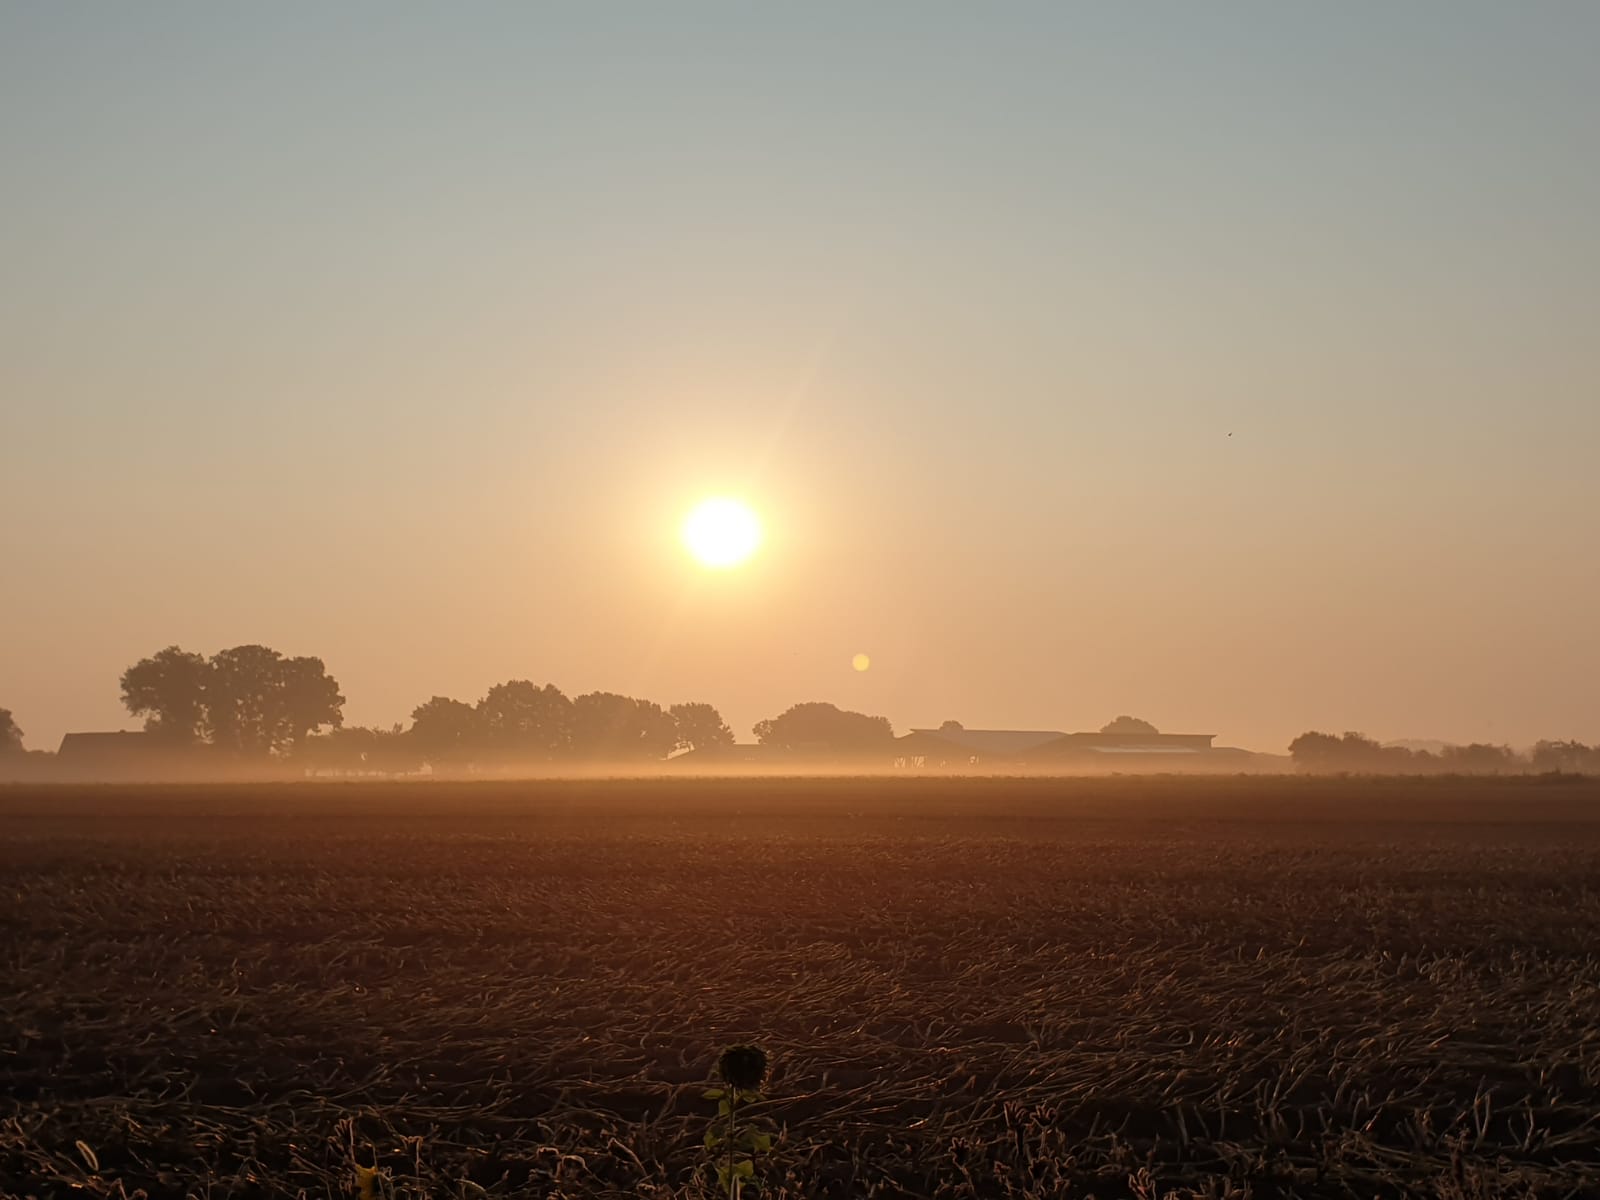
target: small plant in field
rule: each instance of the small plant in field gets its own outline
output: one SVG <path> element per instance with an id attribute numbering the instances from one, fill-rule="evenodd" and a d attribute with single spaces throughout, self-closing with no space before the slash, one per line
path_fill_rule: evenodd
<path id="1" fill-rule="evenodd" d="M 379 1200 L 386 1195 L 385 1187 L 386 1181 L 377 1166 L 367 1167 L 357 1164 L 354 1167 L 354 1179 L 353 1184 L 357 1200 Z"/>
<path id="2" fill-rule="evenodd" d="M 768 1063 L 765 1051 L 753 1045 L 736 1045 L 727 1048 L 719 1058 L 717 1071 L 725 1086 L 708 1089 L 703 1095 L 719 1102 L 718 1117 L 707 1130 L 704 1143 L 712 1152 L 720 1189 L 732 1200 L 737 1200 L 745 1186 L 758 1187 L 759 1183 L 755 1178 L 755 1155 L 769 1151 L 773 1143 L 773 1135 L 759 1127 L 758 1121 L 747 1118 L 743 1126 L 739 1125 L 739 1105 L 761 1100 L 760 1088 L 766 1074 Z"/>

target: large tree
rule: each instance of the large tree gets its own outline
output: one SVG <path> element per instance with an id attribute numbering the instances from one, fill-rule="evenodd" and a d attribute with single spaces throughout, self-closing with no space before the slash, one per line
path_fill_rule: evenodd
<path id="1" fill-rule="evenodd" d="M 494 756 L 504 759 L 548 759 L 564 756 L 571 748 L 572 702 L 553 684 L 538 686 L 527 680 L 511 680 L 491 688 L 477 707 L 484 745 Z"/>
<path id="2" fill-rule="evenodd" d="M 1292 740 L 1288 747 L 1289 752 L 1297 765 L 1311 769 L 1336 769 L 1338 762 L 1343 755 L 1344 747 L 1339 736 L 1316 731 L 1307 731 Z"/>
<path id="3" fill-rule="evenodd" d="M 324 726 L 341 727 L 343 698 L 336 682 L 327 674 L 320 658 L 287 658 L 266 646 L 247 644 L 220 651 L 208 661 L 205 679 L 205 729 L 212 744 L 244 755 L 257 756 L 291 751 L 307 734 Z"/>
<path id="4" fill-rule="evenodd" d="M 185 743 L 198 740 L 206 723 L 208 664 L 203 655 L 183 651 L 174 644 L 129 667 L 120 678 L 123 703 L 132 715 L 145 717 L 145 731 L 167 740 Z"/>
<path id="5" fill-rule="evenodd" d="M 795 705 L 778 716 L 757 723 L 753 731 L 759 743 L 786 749 L 815 749 L 842 752 L 870 750 L 886 746 L 893 741 L 893 730 L 887 718 L 848 711 L 826 702 L 808 702 Z"/>
<path id="6" fill-rule="evenodd" d="M 342 709 L 345 699 L 340 692 L 338 682 L 327 673 L 323 660 L 317 657 L 304 656 L 284 659 L 280 668 L 280 696 L 283 720 L 292 746 L 298 746 L 309 734 L 325 725 L 338 729 L 343 725 Z"/>
<path id="7" fill-rule="evenodd" d="M 689 702 L 672 705 L 669 711 L 675 727 L 675 749 L 701 749 L 733 745 L 736 736 L 713 705 L 702 702 Z"/>
<path id="8" fill-rule="evenodd" d="M 10 710 L 0 708 L 0 754 L 19 753 L 23 751 L 23 732 L 17 725 Z"/>
<path id="9" fill-rule="evenodd" d="M 482 715 L 470 704 L 443 696 L 434 696 L 412 711 L 413 724 L 409 736 L 415 749 L 426 762 L 437 764 L 465 761 L 481 746 Z"/>
<path id="10" fill-rule="evenodd" d="M 577 756 L 595 761 L 618 762 L 661 759 L 672 751 L 677 742 L 677 727 L 672 717 L 653 702 L 611 693 L 597 692 L 578 696 L 572 702 L 571 725 L 572 750 Z"/>

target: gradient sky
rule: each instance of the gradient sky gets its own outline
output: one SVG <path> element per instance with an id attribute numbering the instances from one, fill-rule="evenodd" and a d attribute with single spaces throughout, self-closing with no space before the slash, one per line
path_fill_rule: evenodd
<path id="1" fill-rule="evenodd" d="M 327 660 L 356 723 L 393 723 L 435 692 L 472 700 L 506 677 L 718 705 L 738 730 L 801 699 L 825 699 L 913 724 L 1093 728 L 1119 712 L 1273 751 L 1305 728 L 1456 740 L 1600 739 L 1600 4 L 1582 3 L 935 5 L 50 4 L 3 1 L 0 24 L 0 696 L 38 748 L 70 729 L 136 727 L 117 702 L 120 669 L 170 642 L 205 652 L 252 640 Z M 695 499 L 741 493 L 765 515 L 768 543 L 743 571 L 712 576 L 685 558 L 674 529 Z"/>

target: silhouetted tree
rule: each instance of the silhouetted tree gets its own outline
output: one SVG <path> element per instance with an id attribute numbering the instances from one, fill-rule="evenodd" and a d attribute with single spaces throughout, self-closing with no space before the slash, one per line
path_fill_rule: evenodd
<path id="1" fill-rule="evenodd" d="M 580 757 L 607 762 L 661 759 L 671 752 L 676 743 L 677 731 L 673 718 L 655 703 L 606 692 L 595 692 L 578 696 L 572 701 L 571 724 L 571 741 L 573 752 Z"/>
<path id="2" fill-rule="evenodd" d="M 956 720 L 944 720 L 939 727 L 939 732 L 945 733 L 964 732 L 964 727 L 962 723 Z"/>
<path id="3" fill-rule="evenodd" d="M 1127 715 L 1120 715 L 1101 728 L 1100 733 L 1105 734 L 1159 734 L 1158 730 L 1154 725 L 1147 721 Z"/>
<path id="4" fill-rule="evenodd" d="M 413 725 L 408 734 L 413 746 L 426 762 L 437 764 L 466 761 L 481 745 L 482 714 L 470 704 L 441 696 L 435 696 L 412 711 Z"/>
<path id="5" fill-rule="evenodd" d="M 1507 747 L 1478 743 L 1462 746 L 1446 746 L 1437 754 L 1396 745 L 1385 746 L 1359 733 L 1347 733 L 1340 737 L 1309 731 L 1295 739 L 1288 747 L 1297 764 L 1309 770 L 1368 773 L 1424 773 L 1442 771 L 1480 774 L 1516 772 L 1529 764 Z M 1558 743 L 1540 743 L 1548 748 L 1544 758 L 1535 757 L 1536 762 L 1548 762 L 1570 752 L 1556 749 Z"/>
<path id="6" fill-rule="evenodd" d="M 1593 748 L 1581 742 L 1541 740 L 1534 745 L 1529 761 L 1532 769 L 1541 772 L 1600 773 L 1600 748 Z"/>
<path id="7" fill-rule="evenodd" d="M 327 672 L 323 661 L 316 657 L 303 656 L 283 660 L 281 668 L 281 701 L 291 745 L 298 745 L 307 735 L 325 725 L 337 729 L 342 726 L 342 707 L 345 699 L 340 693 L 338 683 Z"/>
<path id="8" fill-rule="evenodd" d="M 886 746 L 893 741 L 893 730 L 887 718 L 843 710 L 827 702 L 808 702 L 793 706 L 777 717 L 761 721 L 754 726 L 753 731 L 759 743 L 789 749 L 813 748 L 844 752 L 866 750 Z"/>
<path id="9" fill-rule="evenodd" d="M 233 752 L 254 755 L 290 752 L 313 731 L 325 726 L 337 728 L 342 724 L 342 694 L 318 657 L 285 658 L 278 652 L 261 645 L 244 645 L 221 651 L 209 659 L 171 646 L 125 670 L 121 678 L 123 701 L 131 714 L 144 716 L 147 732 L 182 744 L 203 738 Z"/>
<path id="10" fill-rule="evenodd" d="M 208 661 L 205 677 L 205 728 L 213 745 L 250 756 L 287 752 L 309 732 L 325 725 L 337 728 L 342 724 L 342 696 L 335 681 L 327 675 L 320 658 L 285 659 L 278 651 L 253 643 L 220 651 Z"/>
<path id="11" fill-rule="evenodd" d="M 526 680 L 512 680 L 492 687 L 477 706 L 483 742 L 489 753 L 502 758 L 549 759 L 566 755 L 571 748 L 572 702 L 553 684 L 538 686 Z"/>
<path id="12" fill-rule="evenodd" d="M 128 668 L 121 677 L 122 700 L 131 715 L 145 717 L 146 732 L 176 742 L 192 742 L 199 738 L 205 724 L 208 665 L 203 655 L 183 651 L 174 644 Z"/>
<path id="13" fill-rule="evenodd" d="M 1386 747 L 1361 733 L 1347 732 L 1341 737 L 1313 731 L 1300 735 L 1289 746 L 1290 753 L 1298 765 L 1308 769 L 1342 772 L 1365 772 L 1404 771 L 1414 769 L 1417 763 L 1415 755 L 1404 747 Z"/>
<path id="14" fill-rule="evenodd" d="M 1295 738 L 1288 746 L 1290 755 L 1298 765 L 1314 769 L 1333 769 L 1340 756 L 1342 745 L 1340 737 L 1316 731 L 1308 731 Z"/>
<path id="15" fill-rule="evenodd" d="M 10 710 L 0 708 L 0 754 L 19 753 L 23 752 L 23 732 L 17 725 Z"/>
<path id="16" fill-rule="evenodd" d="M 734 732 L 724 721 L 717 709 L 709 703 L 690 702 L 672 705 L 669 711 L 675 727 L 675 749 L 700 749 L 732 745 L 735 740 Z"/>

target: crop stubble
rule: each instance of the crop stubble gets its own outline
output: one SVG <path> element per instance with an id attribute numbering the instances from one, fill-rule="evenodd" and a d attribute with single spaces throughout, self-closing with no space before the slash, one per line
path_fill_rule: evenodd
<path id="1" fill-rule="evenodd" d="M 321 1196 L 348 1194 L 349 1157 L 378 1162 L 404 1195 L 461 1196 L 464 1179 L 495 1195 L 702 1195 L 703 1080 L 723 1043 L 757 1040 L 775 1062 L 764 1112 L 787 1132 L 764 1172 L 776 1196 L 1304 1195 L 1567 1196 L 1595 1187 L 1600 1138 L 1600 785 L 1524 781 L 1112 780 L 700 781 L 0 791 L 0 1192 L 10 1195 Z"/>

